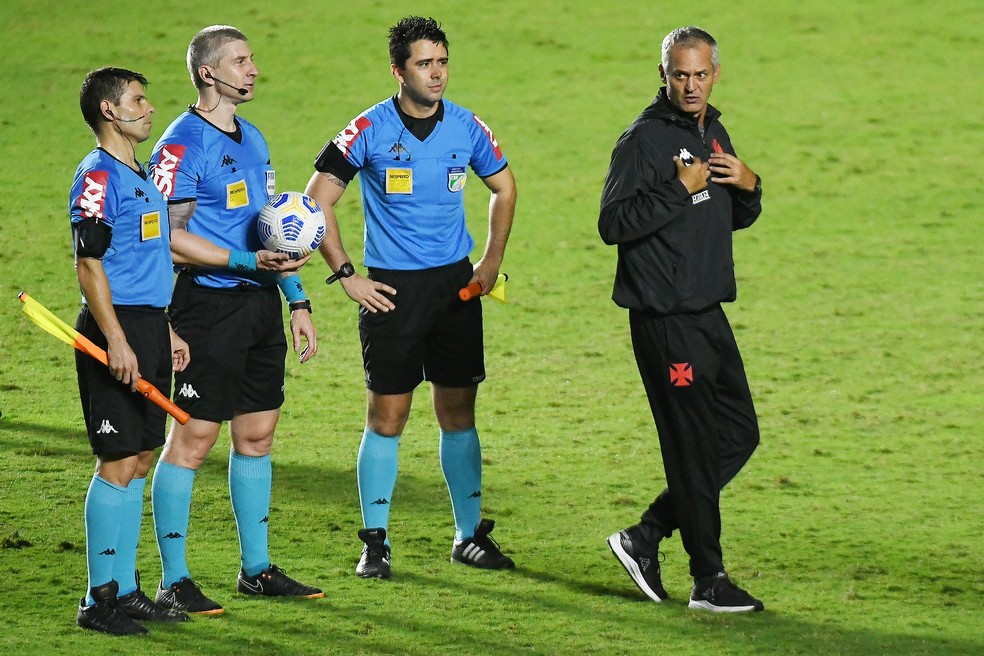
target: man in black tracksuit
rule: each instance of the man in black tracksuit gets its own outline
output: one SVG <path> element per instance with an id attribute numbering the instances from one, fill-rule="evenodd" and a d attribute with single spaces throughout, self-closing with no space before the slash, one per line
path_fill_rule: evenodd
<path id="1" fill-rule="evenodd" d="M 606 244 L 619 246 L 613 301 L 628 309 L 633 347 L 658 432 L 667 485 L 635 525 L 608 538 L 609 546 L 639 587 L 656 602 L 668 597 L 660 579 L 658 542 L 679 529 L 695 582 L 689 607 L 730 612 L 763 610 L 763 604 L 730 581 L 725 572 L 721 550 L 720 491 L 740 470 L 759 443 L 757 420 L 738 347 L 720 303 L 736 300 L 731 231 L 749 227 L 762 211 L 760 178 L 737 158 L 718 111 L 706 102 L 720 73 L 715 40 L 701 29 L 691 27 L 676 29 L 664 38 L 660 74 L 665 86 L 616 143 L 602 198 L 598 230 Z"/>

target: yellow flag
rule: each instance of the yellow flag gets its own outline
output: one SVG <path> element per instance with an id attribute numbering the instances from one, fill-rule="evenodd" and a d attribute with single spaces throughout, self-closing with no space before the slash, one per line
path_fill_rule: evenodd
<path id="1" fill-rule="evenodd" d="M 508 275 L 504 273 L 500 273 L 488 295 L 499 302 L 506 303 L 506 282 L 508 279 Z"/>
<path id="2" fill-rule="evenodd" d="M 23 302 L 22 310 L 33 322 L 46 331 L 71 346 L 76 346 L 76 341 L 79 336 L 78 332 L 60 319 L 46 308 L 31 297 L 25 292 L 21 291 L 17 297 Z"/>

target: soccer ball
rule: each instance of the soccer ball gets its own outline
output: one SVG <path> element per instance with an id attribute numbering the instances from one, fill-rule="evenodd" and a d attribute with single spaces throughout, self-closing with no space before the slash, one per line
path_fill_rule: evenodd
<path id="1" fill-rule="evenodd" d="M 317 202 L 303 193 L 290 191 L 281 193 L 271 198 L 261 210 L 257 225 L 259 236 L 266 249 L 286 253 L 293 259 L 302 258 L 317 249 L 324 237 L 326 231 L 324 214 Z"/>

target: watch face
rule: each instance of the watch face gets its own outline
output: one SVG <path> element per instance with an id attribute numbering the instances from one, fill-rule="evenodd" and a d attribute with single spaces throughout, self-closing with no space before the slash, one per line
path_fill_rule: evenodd
<path id="1" fill-rule="evenodd" d="M 341 278 L 347 278 L 353 276 L 355 272 L 354 266 L 350 263 L 344 263 L 340 268 L 337 275 Z"/>

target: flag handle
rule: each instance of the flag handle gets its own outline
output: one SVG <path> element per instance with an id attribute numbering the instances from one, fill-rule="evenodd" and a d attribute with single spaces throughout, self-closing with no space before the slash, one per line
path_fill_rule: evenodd
<path id="1" fill-rule="evenodd" d="M 466 302 L 480 295 L 483 287 L 480 281 L 475 281 L 460 289 L 458 293 L 460 300 Z"/>
<path id="2" fill-rule="evenodd" d="M 41 304 L 31 297 L 25 292 L 21 291 L 18 295 L 18 299 L 24 303 L 24 311 L 32 321 L 48 332 L 72 345 L 78 350 L 96 359 L 104 365 L 108 366 L 108 358 L 105 350 L 96 345 L 86 337 L 66 324 Z M 142 378 L 138 378 L 137 383 L 138 391 L 146 398 L 160 407 L 182 425 L 186 424 L 190 420 L 190 415 L 176 405 L 152 384 Z M 74 340 L 69 342 L 69 337 Z"/>

